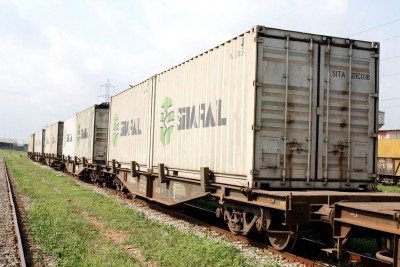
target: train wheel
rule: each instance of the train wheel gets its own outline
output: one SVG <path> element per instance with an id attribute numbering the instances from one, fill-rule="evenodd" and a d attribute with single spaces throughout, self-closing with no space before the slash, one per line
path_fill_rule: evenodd
<path id="1" fill-rule="evenodd" d="M 284 221 L 283 214 L 279 213 L 267 209 L 263 211 L 263 216 L 265 216 L 265 225 L 267 236 L 272 246 L 276 249 L 280 251 L 284 250 L 287 251 L 291 251 L 295 247 L 298 237 L 298 226 L 285 226 L 281 223 Z"/>
<path id="2" fill-rule="evenodd" d="M 293 233 L 284 233 L 284 231 L 281 232 L 283 233 L 278 233 L 278 231 L 277 231 L 273 233 L 268 233 L 268 238 L 272 246 L 276 249 L 280 251 L 284 250 L 287 251 L 291 251 L 295 246 L 298 238 L 297 229 L 298 231 L 298 226 L 296 226 L 294 230 L 292 227 Z M 287 229 L 287 231 L 292 231 L 289 229 Z"/>

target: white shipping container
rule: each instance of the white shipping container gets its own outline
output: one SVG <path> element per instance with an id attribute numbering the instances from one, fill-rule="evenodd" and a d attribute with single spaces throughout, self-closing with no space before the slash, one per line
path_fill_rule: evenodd
<path id="1" fill-rule="evenodd" d="M 76 115 L 74 115 L 64 121 L 64 125 L 63 144 L 63 155 L 66 157 L 70 156 L 72 159 L 75 155 L 75 151 L 76 131 Z"/>
<path id="2" fill-rule="evenodd" d="M 46 128 L 44 134 L 45 135 L 44 138 L 44 153 L 46 154 L 50 153 L 51 149 L 51 135 L 52 137 L 51 130 L 51 125 L 47 127 Z"/>
<path id="3" fill-rule="evenodd" d="M 46 128 L 45 132 L 45 136 L 44 153 L 47 154 L 52 154 L 56 156 L 60 156 L 62 155 L 63 135 L 63 122 L 59 121 Z"/>
<path id="4" fill-rule="evenodd" d="M 35 138 L 35 134 L 31 134 L 29 137 L 28 144 L 28 151 L 29 153 L 33 153 L 34 151 Z"/>
<path id="5" fill-rule="evenodd" d="M 156 76 L 154 115 L 154 148 L 150 158 L 153 168 L 162 163 L 177 176 L 199 179 L 200 167 L 209 167 L 213 173 L 215 181 L 235 185 L 264 188 L 310 188 L 355 189 L 372 184 L 376 173 L 376 161 L 377 109 L 379 44 L 333 37 L 274 29 L 257 26 L 250 31 Z"/>
<path id="6" fill-rule="evenodd" d="M 159 174 L 158 165 L 163 164 L 167 176 L 173 176 L 199 180 L 201 167 L 209 167 L 214 182 L 253 188 L 337 189 L 356 190 L 373 186 L 377 171 L 376 162 L 378 113 L 377 109 L 379 48 L 377 43 L 274 29 L 257 26 L 249 31 L 177 66 L 165 71 L 138 85 L 112 98 L 110 133 L 109 159 L 127 163 L 134 161 L 147 166 L 148 170 Z M 143 135 L 133 134 L 139 117 Z"/>
<path id="7" fill-rule="evenodd" d="M 106 160 L 107 152 L 107 137 L 109 110 L 107 102 L 102 104 L 93 106 L 76 114 L 76 131 L 75 154 L 79 159 L 84 157 L 90 162 L 103 162 Z"/>
<path id="8" fill-rule="evenodd" d="M 253 84 L 255 77 L 256 56 L 255 33 L 243 35 L 164 72 L 157 76 L 155 106 L 153 167 L 162 162 L 171 170 L 177 171 L 179 176 L 191 177 L 191 173 L 199 178 L 198 173 L 201 167 L 209 167 L 219 178 L 228 177 L 231 184 L 246 185 L 248 172 L 253 168 L 252 162 L 253 132 L 251 128 L 254 122 L 254 98 L 255 92 Z"/>
<path id="9" fill-rule="evenodd" d="M 44 152 L 45 134 L 45 129 L 42 129 L 35 133 L 35 135 L 34 152 L 42 155 Z"/>
<path id="10" fill-rule="evenodd" d="M 115 159 L 120 163 L 125 163 L 129 165 L 130 161 L 135 161 L 141 167 L 147 170 L 149 166 L 149 154 L 151 133 L 150 126 L 153 86 L 153 79 L 149 79 L 133 88 L 120 93 L 112 97 L 110 103 L 109 139 L 108 156 L 109 160 Z"/>

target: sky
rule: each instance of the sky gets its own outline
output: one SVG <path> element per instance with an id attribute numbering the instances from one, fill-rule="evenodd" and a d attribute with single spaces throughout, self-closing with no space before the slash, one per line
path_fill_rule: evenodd
<path id="1" fill-rule="evenodd" d="M 0 138 L 16 138 L 21 143 L 27 143 L 29 135 L 57 121 L 62 121 L 87 108 L 102 101 L 107 80 L 114 86 L 109 93 L 116 94 L 151 77 L 251 29 L 254 25 L 370 41 L 377 41 L 381 43 L 380 82 L 380 110 L 385 111 L 385 129 L 400 129 L 400 121 L 396 118 L 400 111 L 400 31 L 400 1 L 392 0 L 379 1 L 373 0 L 206 0 L 199 1 L 176 0 L 0 0 Z"/>

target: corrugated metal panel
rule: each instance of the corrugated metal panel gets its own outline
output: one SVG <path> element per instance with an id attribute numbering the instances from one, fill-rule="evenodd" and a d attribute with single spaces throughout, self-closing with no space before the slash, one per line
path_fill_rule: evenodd
<path id="1" fill-rule="evenodd" d="M 370 51 L 359 50 L 357 46 L 353 48 L 348 47 L 331 47 L 328 60 L 328 54 L 322 59 L 324 70 L 322 80 L 330 79 L 330 89 L 329 94 L 325 85 L 320 100 L 323 104 L 322 131 L 319 147 L 326 147 L 321 151 L 325 154 L 319 167 L 318 179 L 326 176 L 327 180 L 337 179 L 344 181 L 368 180 L 374 171 L 372 166 L 376 165 L 374 146 L 377 123 L 376 119 L 377 109 L 373 95 L 378 92 L 375 83 L 375 59 Z M 329 48 L 323 45 L 323 51 Z M 330 114 L 328 119 L 328 110 Z"/>
<path id="2" fill-rule="evenodd" d="M 64 122 L 64 126 L 63 147 L 63 155 L 66 157 L 71 156 L 69 157 L 73 157 L 75 156 L 75 152 L 76 132 L 76 115 L 75 115 L 70 118 L 66 119 Z"/>
<path id="3" fill-rule="evenodd" d="M 63 152 L 62 153 L 63 145 L 63 132 L 64 124 L 63 122 L 59 122 L 58 124 L 57 137 L 57 156 L 62 156 Z"/>
<path id="4" fill-rule="evenodd" d="M 198 173 L 201 167 L 208 167 L 215 173 L 216 181 L 222 181 L 227 174 L 230 178 L 230 182 L 240 185 L 247 185 L 247 179 L 252 168 L 252 157 L 253 137 L 252 126 L 254 119 L 254 87 L 256 59 L 256 41 L 254 32 L 249 32 L 219 46 L 158 75 L 156 83 L 156 94 L 154 116 L 154 142 L 153 167 L 163 162 L 169 171 L 176 171 L 178 176 L 189 176 L 194 173 L 193 178 L 199 179 Z"/>
<path id="5" fill-rule="evenodd" d="M 45 135 L 45 129 L 42 129 L 35 133 L 35 138 L 34 149 L 35 153 L 39 153 L 42 154 L 44 153 Z"/>
<path id="6" fill-rule="evenodd" d="M 305 178 L 307 168 L 308 152 L 309 121 L 311 120 L 309 109 L 310 85 L 310 73 L 308 43 L 296 42 L 290 43 L 289 59 L 287 63 L 287 40 L 269 37 L 262 39 L 262 46 L 259 51 L 262 55 L 259 70 L 259 77 L 260 89 L 257 96 L 259 104 L 257 108 L 258 123 L 261 127 L 258 139 L 259 143 L 256 147 L 256 164 L 260 169 L 260 177 L 279 179 L 284 176 L 289 179 Z M 286 136 L 286 155 L 285 152 L 285 145 L 284 136 Z M 289 77 L 288 82 L 285 77 Z M 314 68 L 316 63 L 313 62 Z"/>
<path id="7" fill-rule="evenodd" d="M 28 142 L 28 152 L 34 152 L 35 136 L 35 134 L 31 134 L 29 137 Z"/>
<path id="8" fill-rule="evenodd" d="M 258 181 L 268 183 L 268 187 L 286 187 L 299 188 L 322 187 L 344 187 L 350 190 L 349 181 L 372 181 L 370 175 L 373 171 L 376 127 L 376 103 L 372 97 L 378 92 L 375 82 L 376 68 L 371 43 L 359 42 L 355 45 L 351 45 L 344 39 L 338 38 L 330 39 L 322 36 L 264 28 L 260 27 L 258 77 L 259 88 L 257 98 L 257 124 L 261 126 L 261 131 L 257 132 L 255 155 L 255 165 L 260 171 Z M 330 186 L 324 183 L 334 181 Z M 354 183 L 356 189 L 360 183 Z M 324 182 L 316 185 L 316 181 Z"/>
<path id="9" fill-rule="evenodd" d="M 76 126 L 75 149 L 75 154 L 79 159 L 84 157 L 90 162 L 101 162 L 105 161 L 107 146 L 108 113 L 109 110 L 107 102 L 102 104 L 93 106 L 76 114 Z M 94 145 L 94 144 L 96 144 L 96 150 Z"/>
<path id="10" fill-rule="evenodd" d="M 153 81 L 150 79 L 142 83 L 111 98 L 110 107 L 109 139 L 108 158 L 110 160 L 114 159 L 123 163 L 129 163 L 134 160 L 143 168 L 147 171 L 148 166 L 150 141 L 150 115 L 152 103 Z"/>
<path id="11" fill-rule="evenodd" d="M 51 149 L 52 145 L 51 147 L 52 141 L 51 143 L 52 130 L 51 126 L 47 126 L 45 130 L 44 145 L 44 153 L 46 154 L 51 153 L 52 150 Z"/>
<path id="12" fill-rule="evenodd" d="M 63 122 L 57 122 L 46 128 L 45 134 L 45 138 L 44 153 L 47 154 L 53 154 L 59 156 L 63 155 L 62 154 L 62 150 L 63 132 Z"/>
<path id="13" fill-rule="evenodd" d="M 95 106 L 93 106 L 80 112 L 76 114 L 76 126 L 75 155 L 79 158 L 85 157 L 88 161 L 92 162 L 93 150 L 94 122 L 95 110 Z"/>
<path id="14" fill-rule="evenodd" d="M 94 143 L 93 160 L 96 162 L 105 162 L 107 158 L 107 147 L 108 131 L 109 111 L 108 104 L 106 107 L 102 108 L 99 106 L 96 107 L 95 117 L 94 130 Z"/>

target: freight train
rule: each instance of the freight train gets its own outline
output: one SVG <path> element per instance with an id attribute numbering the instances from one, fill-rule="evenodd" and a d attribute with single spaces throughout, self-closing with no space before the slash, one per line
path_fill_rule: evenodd
<path id="1" fill-rule="evenodd" d="M 379 61 L 379 43 L 362 41 L 255 26 L 251 30 L 182 63 L 158 74 L 112 97 L 109 104 L 95 105 L 66 119 L 31 135 L 28 154 L 32 159 L 79 176 L 84 176 L 104 185 L 167 205 L 175 205 L 201 198 L 211 198 L 219 203 L 215 214 L 226 222 L 233 233 L 244 235 L 255 232 L 266 236 L 274 247 L 280 250 L 290 250 L 306 229 L 324 229 L 321 233 L 337 243 L 332 250 L 340 259 L 344 241 L 360 233 L 359 229 L 373 229 L 364 232 L 388 238 L 398 245 L 389 248 L 390 260 L 398 267 L 400 237 L 398 213 L 400 195 L 377 192 L 377 157 Z M 369 219 L 383 217 L 379 226 L 359 221 L 365 215 Z M 382 206 L 386 207 L 386 215 L 379 211 Z M 367 203 L 369 209 L 359 209 Z"/>

